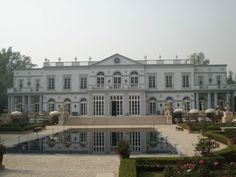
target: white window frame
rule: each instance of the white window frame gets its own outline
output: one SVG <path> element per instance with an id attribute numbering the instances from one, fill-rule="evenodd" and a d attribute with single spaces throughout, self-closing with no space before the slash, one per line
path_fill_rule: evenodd
<path id="1" fill-rule="evenodd" d="M 87 132 L 80 132 L 80 142 L 83 143 L 87 143 Z"/>
<path id="2" fill-rule="evenodd" d="M 141 150 L 141 133 L 139 132 L 130 132 L 129 135 L 130 135 L 129 137 L 129 141 L 131 149 L 133 152 L 140 152 Z"/>
<path id="3" fill-rule="evenodd" d="M 182 88 L 189 88 L 190 86 L 190 74 L 182 74 Z"/>
<path id="4" fill-rule="evenodd" d="M 104 96 L 95 96 L 93 97 L 93 101 L 94 115 L 98 116 L 103 115 L 104 115 Z"/>
<path id="5" fill-rule="evenodd" d="M 67 90 L 70 89 L 71 89 L 71 76 L 64 76 L 63 83 L 63 89 Z"/>
<path id="6" fill-rule="evenodd" d="M 87 99 L 83 98 L 80 100 L 80 115 L 87 115 Z"/>
<path id="7" fill-rule="evenodd" d="M 81 76 L 80 79 L 80 89 L 87 89 L 87 77 L 85 76 Z"/>
<path id="8" fill-rule="evenodd" d="M 122 81 L 122 77 L 121 73 L 117 71 L 117 72 L 114 73 L 113 80 L 113 88 L 118 89 L 116 88 L 121 88 Z"/>
<path id="9" fill-rule="evenodd" d="M 165 74 L 165 88 L 173 88 L 173 74 L 172 73 L 170 74 Z"/>
<path id="10" fill-rule="evenodd" d="M 133 87 L 138 87 L 139 83 L 139 77 L 137 72 L 136 71 L 132 71 L 134 72 L 131 72 L 130 79 L 130 86 Z"/>
<path id="11" fill-rule="evenodd" d="M 93 135 L 93 140 L 94 140 L 93 144 L 93 148 L 94 152 L 104 152 L 105 150 L 105 132 L 94 132 Z"/>
<path id="12" fill-rule="evenodd" d="M 116 101 L 116 115 L 123 115 L 123 96 L 110 96 L 110 114 L 112 114 L 112 101 Z"/>
<path id="13" fill-rule="evenodd" d="M 55 76 L 48 76 L 47 81 L 48 86 L 47 89 L 50 90 L 55 90 L 55 83 L 56 79 L 55 81 Z"/>
<path id="14" fill-rule="evenodd" d="M 140 96 L 138 95 L 130 95 L 129 98 L 129 114 L 132 115 L 140 115 L 140 106 L 141 108 L 140 103 L 141 103 Z"/>
<path id="15" fill-rule="evenodd" d="M 148 87 L 151 88 L 156 88 L 156 75 L 148 75 Z"/>
<path id="16" fill-rule="evenodd" d="M 97 75 L 96 82 L 97 86 L 96 84 L 97 88 L 104 88 L 105 80 L 105 76 L 103 72 L 99 72 Z"/>

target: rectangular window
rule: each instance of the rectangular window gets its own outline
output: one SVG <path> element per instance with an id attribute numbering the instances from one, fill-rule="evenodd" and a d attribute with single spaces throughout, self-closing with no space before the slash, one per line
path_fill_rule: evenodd
<path id="1" fill-rule="evenodd" d="M 86 143 L 87 141 L 87 132 L 80 132 L 80 142 L 82 143 Z"/>
<path id="2" fill-rule="evenodd" d="M 217 76 L 216 78 L 217 82 L 217 87 L 220 88 L 221 88 L 221 76 Z"/>
<path id="3" fill-rule="evenodd" d="M 157 132 L 150 132 L 150 142 L 156 142 L 158 137 Z"/>
<path id="4" fill-rule="evenodd" d="M 55 89 L 55 78 L 53 77 L 48 77 L 48 89 Z"/>
<path id="5" fill-rule="evenodd" d="M 94 114 L 95 115 L 104 115 L 104 96 L 94 96 L 93 100 Z"/>
<path id="6" fill-rule="evenodd" d="M 129 96 L 129 114 L 132 115 L 140 115 L 140 96 Z"/>
<path id="7" fill-rule="evenodd" d="M 19 88 L 22 89 L 23 87 L 23 79 L 19 79 Z"/>
<path id="8" fill-rule="evenodd" d="M 87 77 L 81 77 L 80 80 L 80 89 L 87 89 Z"/>
<path id="9" fill-rule="evenodd" d="M 104 132 L 94 132 L 94 138 L 93 136 L 94 142 L 94 152 L 103 152 L 105 149 L 105 143 L 104 136 Z"/>
<path id="10" fill-rule="evenodd" d="M 156 86 L 156 77 L 154 76 L 149 76 L 149 88 L 155 88 Z"/>
<path id="11" fill-rule="evenodd" d="M 150 103 L 150 113 L 151 115 L 156 114 L 156 102 L 152 101 Z"/>
<path id="12" fill-rule="evenodd" d="M 65 77 L 64 80 L 64 89 L 71 89 L 71 77 Z"/>
<path id="13" fill-rule="evenodd" d="M 141 149 L 140 134 L 140 132 L 130 132 L 130 136 L 129 140 L 132 151 L 137 152 L 139 152 Z"/>
<path id="14" fill-rule="evenodd" d="M 40 79 L 36 79 L 35 83 L 36 91 L 39 91 L 40 85 Z"/>
<path id="15" fill-rule="evenodd" d="M 173 76 L 171 75 L 166 75 L 165 78 L 165 84 L 166 88 L 172 88 L 173 86 Z"/>
<path id="16" fill-rule="evenodd" d="M 182 87 L 185 88 L 191 87 L 190 86 L 190 76 L 188 75 L 183 75 L 182 78 Z"/>
<path id="17" fill-rule="evenodd" d="M 199 81 L 199 87 L 202 88 L 203 88 L 203 84 L 204 84 L 203 80 L 203 76 L 200 76 L 198 77 Z"/>
<path id="18" fill-rule="evenodd" d="M 123 96 L 111 96 L 110 99 L 110 114 L 113 115 L 123 115 Z"/>

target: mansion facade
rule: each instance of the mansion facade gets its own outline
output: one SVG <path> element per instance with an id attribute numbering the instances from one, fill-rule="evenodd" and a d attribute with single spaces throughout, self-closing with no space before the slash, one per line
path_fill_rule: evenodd
<path id="1" fill-rule="evenodd" d="M 189 59 L 157 60 L 134 60 L 118 54 L 114 55 L 100 61 L 91 61 L 86 62 L 74 60 L 73 62 L 50 62 L 46 59 L 42 68 L 37 68 L 14 71 L 14 79 L 13 88 L 9 88 L 7 92 L 8 96 L 8 109 L 9 113 L 15 110 L 19 110 L 23 112 L 32 112 L 41 113 L 56 110 L 60 111 L 63 105 L 66 104 L 71 115 L 82 116 L 109 116 L 156 115 L 164 113 L 166 105 L 171 105 L 173 109 L 182 109 L 189 110 L 194 108 L 202 110 L 219 106 L 223 108 L 228 105 L 235 111 L 235 102 L 234 95 L 235 89 L 234 85 L 227 84 L 227 65 L 223 64 L 219 65 L 194 65 Z"/>

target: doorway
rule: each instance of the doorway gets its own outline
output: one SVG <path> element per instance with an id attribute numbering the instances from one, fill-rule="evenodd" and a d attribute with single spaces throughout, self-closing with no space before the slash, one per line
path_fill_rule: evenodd
<path id="1" fill-rule="evenodd" d="M 116 104 L 117 106 L 116 101 L 112 101 L 112 116 L 116 116 L 117 115 L 117 111 L 115 110 L 117 110 L 116 106 Z"/>

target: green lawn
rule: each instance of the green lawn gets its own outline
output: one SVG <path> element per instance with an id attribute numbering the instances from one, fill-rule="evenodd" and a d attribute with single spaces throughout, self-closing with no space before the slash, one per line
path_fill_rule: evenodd
<path id="1" fill-rule="evenodd" d="M 161 172 L 139 172 L 138 175 L 140 177 L 164 177 L 163 173 Z"/>

